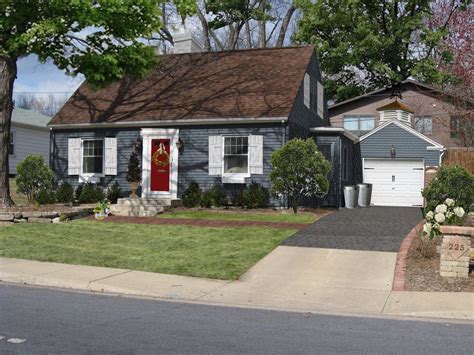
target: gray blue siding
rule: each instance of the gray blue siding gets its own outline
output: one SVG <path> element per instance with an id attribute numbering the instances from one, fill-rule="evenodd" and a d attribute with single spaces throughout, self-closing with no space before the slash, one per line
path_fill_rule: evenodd
<path id="1" fill-rule="evenodd" d="M 310 136 L 309 132 L 309 128 L 316 127 L 330 126 L 328 115 L 327 103 L 324 99 L 324 120 L 318 117 L 316 107 L 314 111 L 304 106 L 304 99 L 303 76 L 301 78 L 301 85 L 298 91 L 295 102 L 288 119 L 289 133 L 289 139 L 298 138 L 307 138 Z M 311 76 L 310 96 L 312 100 L 316 100 L 317 104 L 317 87 L 316 82 L 318 81 L 322 82 L 322 79 L 317 58 L 314 52 L 309 63 L 306 72 Z"/>
<path id="2" fill-rule="evenodd" d="M 403 159 L 424 159 L 425 166 L 438 166 L 440 153 L 438 150 L 427 150 L 427 147 L 432 145 L 426 141 L 394 124 L 390 124 L 367 138 L 360 142 L 361 158 L 391 158 L 390 151 L 392 144 L 396 151 L 396 158 Z"/>
<path id="3" fill-rule="evenodd" d="M 184 151 L 179 155 L 178 168 L 178 194 L 179 198 L 192 181 L 197 182 L 204 190 L 216 183 L 221 183 L 220 177 L 208 175 L 208 137 L 215 135 L 263 135 L 263 157 L 264 165 L 263 174 L 253 175 L 247 179 L 247 183 L 256 182 L 268 188 L 270 187 L 269 175 L 271 168 L 271 153 L 283 145 L 286 138 L 286 127 L 281 124 L 253 124 L 249 125 L 195 126 L 179 127 L 181 138 L 184 144 Z M 68 176 L 68 138 L 80 137 L 87 138 L 116 137 L 118 150 L 118 171 L 117 176 L 107 176 L 100 181 L 104 187 L 117 181 L 124 192 L 129 193 L 129 186 L 125 178 L 127 170 L 128 160 L 131 153 L 132 146 L 140 137 L 140 129 L 125 128 L 127 129 L 96 129 L 76 131 L 61 130 L 54 130 L 52 136 L 52 166 L 57 182 L 67 181 L 76 187 L 79 183 L 78 176 Z M 224 188 L 230 197 L 235 190 L 244 188 L 246 184 L 223 184 Z M 277 205 L 277 200 L 272 202 Z"/>

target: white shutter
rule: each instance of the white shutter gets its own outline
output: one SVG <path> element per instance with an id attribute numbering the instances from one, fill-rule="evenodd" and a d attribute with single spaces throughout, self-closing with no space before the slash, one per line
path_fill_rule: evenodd
<path id="1" fill-rule="evenodd" d="M 209 164 L 209 175 L 222 175 L 222 164 L 223 158 L 222 143 L 223 141 L 222 136 L 209 136 Z"/>
<path id="2" fill-rule="evenodd" d="M 69 138 L 68 141 L 68 175 L 79 175 L 81 171 L 81 138 Z"/>
<path id="3" fill-rule="evenodd" d="M 322 119 L 324 118 L 324 88 L 321 82 L 318 81 L 317 86 L 317 93 L 318 97 L 317 104 L 317 112 L 318 116 Z"/>
<path id="4" fill-rule="evenodd" d="M 303 86 L 304 96 L 304 105 L 308 108 L 310 108 L 310 76 L 306 73 L 305 73 Z"/>
<path id="5" fill-rule="evenodd" d="M 249 138 L 249 150 L 250 158 L 249 156 L 250 166 L 250 174 L 263 174 L 263 135 L 251 135 Z"/>
<path id="6" fill-rule="evenodd" d="M 104 144 L 105 148 L 104 150 L 105 156 L 105 175 L 117 175 L 117 139 L 115 138 L 110 138 L 106 137 L 104 140 Z"/>

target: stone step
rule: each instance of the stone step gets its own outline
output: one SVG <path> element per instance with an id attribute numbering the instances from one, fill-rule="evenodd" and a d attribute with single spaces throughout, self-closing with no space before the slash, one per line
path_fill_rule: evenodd
<path id="1" fill-rule="evenodd" d="M 116 216 L 140 217 L 152 217 L 156 216 L 162 212 L 158 211 L 147 211 L 139 210 L 141 211 L 131 210 L 118 210 L 116 211 L 111 211 L 112 214 Z"/>
<path id="2" fill-rule="evenodd" d="M 134 206 L 138 205 L 149 206 L 160 206 L 181 207 L 181 199 L 172 199 L 150 198 L 120 198 L 117 202 L 118 205 L 125 205 Z"/>
<path id="3" fill-rule="evenodd" d="M 132 211 L 137 213 L 140 211 L 147 211 L 159 213 L 163 212 L 167 206 L 145 206 L 141 205 L 135 206 L 124 205 L 120 205 L 116 204 L 118 205 L 111 205 L 110 208 L 110 212 L 114 213 L 117 212 L 123 212 Z"/>

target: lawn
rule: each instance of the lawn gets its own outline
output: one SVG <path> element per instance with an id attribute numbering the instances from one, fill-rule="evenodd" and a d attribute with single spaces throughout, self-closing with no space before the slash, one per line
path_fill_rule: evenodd
<path id="1" fill-rule="evenodd" d="M 310 212 L 300 212 L 296 214 L 289 211 L 278 211 L 258 212 L 241 210 L 239 211 L 231 210 L 233 211 L 214 211 L 206 210 L 202 211 L 196 210 L 173 210 L 159 215 L 159 218 L 185 218 L 209 220 L 252 221 L 278 222 L 307 223 L 311 223 L 318 219 L 318 214 Z"/>
<path id="2" fill-rule="evenodd" d="M 201 228 L 181 226 L 147 225 L 103 223 L 92 221 L 75 221 L 63 224 L 20 224 L 0 228 L 0 257 L 6 257 L 65 263 L 130 269 L 162 273 L 232 280 L 236 279 L 288 237 L 293 234 L 295 230 L 268 228 Z"/>
<path id="3" fill-rule="evenodd" d="M 16 205 L 28 205 L 29 203 L 26 196 L 22 194 L 17 193 L 17 188 L 15 178 L 10 178 L 9 181 L 10 186 L 10 190 L 11 196 Z"/>

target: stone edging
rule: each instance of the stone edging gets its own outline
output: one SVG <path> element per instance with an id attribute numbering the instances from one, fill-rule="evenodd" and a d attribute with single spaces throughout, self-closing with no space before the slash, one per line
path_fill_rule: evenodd
<path id="1" fill-rule="evenodd" d="M 409 232 L 403 240 L 397 253 L 396 264 L 394 272 L 394 276 L 392 286 L 392 291 L 405 291 L 406 260 L 411 246 L 414 239 L 417 235 L 417 232 L 422 230 L 424 222 L 424 220 L 422 220 Z"/>

